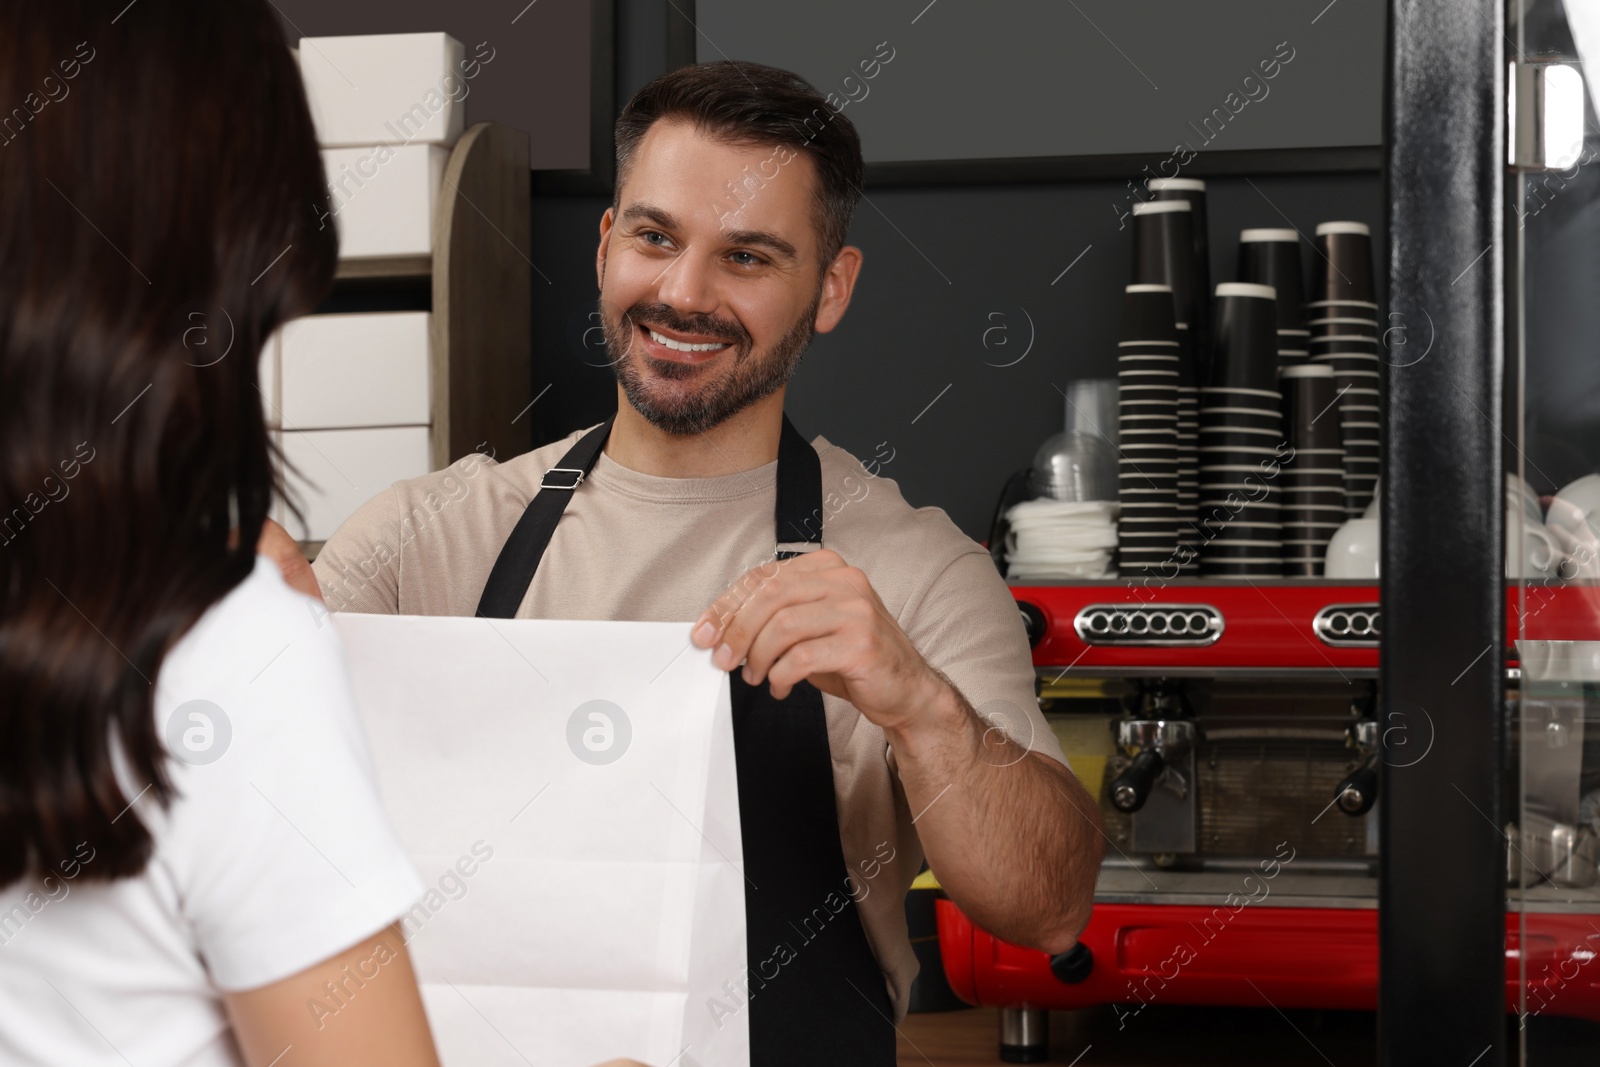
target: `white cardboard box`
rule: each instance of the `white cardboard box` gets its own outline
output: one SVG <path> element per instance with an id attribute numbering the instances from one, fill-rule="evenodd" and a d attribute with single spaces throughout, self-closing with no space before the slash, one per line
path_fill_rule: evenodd
<path id="1" fill-rule="evenodd" d="M 454 144 L 464 129 L 464 101 L 470 90 L 462 44 L 443 32 L 301 38 L 299 52 L 301 73 L 320 144 L 328 146 L 423 143 Z"/>
<path id="2" fill-rule="evenodd" d="M 437 145 L 367 146 L 322 150 L 329 191 L 329 206 L 340 240 L 340 256 L 344 259 L 387 256 L 426 255 L 432 252 L 432 220 L 450 150 Z"/>
<path id="3" fill-rule="evenodd" d="M 426 424 L 431 421 L 429 376 L 430 330 L 431 315 L 427 312 L 310 315 L 284 325 L 280 347 L 279 382 L 284 427 L 293 431 Z"/>
<path id="4" fill-rule="evenodd" d="M 279 519 L 298 540 L 325 541 L 341 523 L 367 501 L 400 480 L 421 476 L 429 471 L 429 428 L 418 427 L 282 432 L 283 451 L 290 468 L 286 473 L 289 489 L 302 505 L 307 522 L 303 530 L 282 507 Z"/>
<path id="5" fill-rule="evenodd" d="M 258 364 L 258 383 L 266 426 L 270 430 L 281 428 L 281 400 L 278 389 L 279 373 L 279 333 L 274 333 L 264 342 Z"/>

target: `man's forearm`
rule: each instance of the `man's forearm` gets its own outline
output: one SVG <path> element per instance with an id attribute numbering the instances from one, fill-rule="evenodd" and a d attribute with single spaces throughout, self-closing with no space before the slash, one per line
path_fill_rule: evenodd
<path id="1" fill-rule="evenodd" d="M 1097 805 L 1068 770 L 1046 756 L 1029 752 L 982 719 L 947 679 L 929 693 L 930 710 L 905 729 L 891 732 L 889 738 L 921 843 L 942 887 L 973 921 L 1006 940 L 1059 953 L 1069 947 L 1088 920 L 1103 844 Z"/>

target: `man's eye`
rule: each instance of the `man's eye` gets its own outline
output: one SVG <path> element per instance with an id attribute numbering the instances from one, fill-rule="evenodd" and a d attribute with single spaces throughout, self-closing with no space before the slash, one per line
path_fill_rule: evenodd
<path id="1" fill-rule="evenodd" d="M 666 247 L 670 245 L 670 239 L 665 235 L 656 231 L 646 231 L 641 235 L 642 239 L 656 247 Z"/>
<path id="2" fill-rule="evenodd" d="M 746 251 L 740 251 L 732 254 L 735 262 L 742 266 L 757 266 L 764 262 L 760 257 Z"/>

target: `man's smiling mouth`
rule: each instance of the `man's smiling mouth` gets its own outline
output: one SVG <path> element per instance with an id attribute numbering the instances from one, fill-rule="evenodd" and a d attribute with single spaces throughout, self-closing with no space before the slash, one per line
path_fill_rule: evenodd
<path id="1" fill-rule="evenodd" d="M 728 347 L 729 342 L 692 343 L 682 342 L 666 336 L 655 330 L 646 328 L 647 332 L 653 341 L 668 348 L 678 351 L 693 352 L 706 352 L 719 350 Z"/>

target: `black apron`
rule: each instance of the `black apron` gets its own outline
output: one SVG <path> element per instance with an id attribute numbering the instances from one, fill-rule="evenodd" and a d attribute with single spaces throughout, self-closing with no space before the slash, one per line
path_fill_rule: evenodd
<path id="1" fill-rule="evenodd" d="M 839 1065 L 893 1066 L 896 1055 L 895 1031 L 884 978 L 865 937 L 851 887 L 867 885 L 859 868 L 849 880 L 840 837 L 822 693 L 804 680 L 783 700 L 774 700 L 766 681 L 754 687 L 730 672 L 734 736 L 746 881 L 747 975 L 712 993 L 720 1004 L 714 1015 L 741 1008 L 746 990 L 753 1067 L 817 1067 Z M 592 468 L 612 428 L 610 419 L 581 438 L 545 477 L 498 556 L 476 612 L 479 617 L 514 618 L 570 497 Z M 775 517 L 776 542 L 820 544 L 823 499 L 819 456 L 785 417 L 779 447 Z M 799 554 L 779 550 L 778 559 Z"/>

